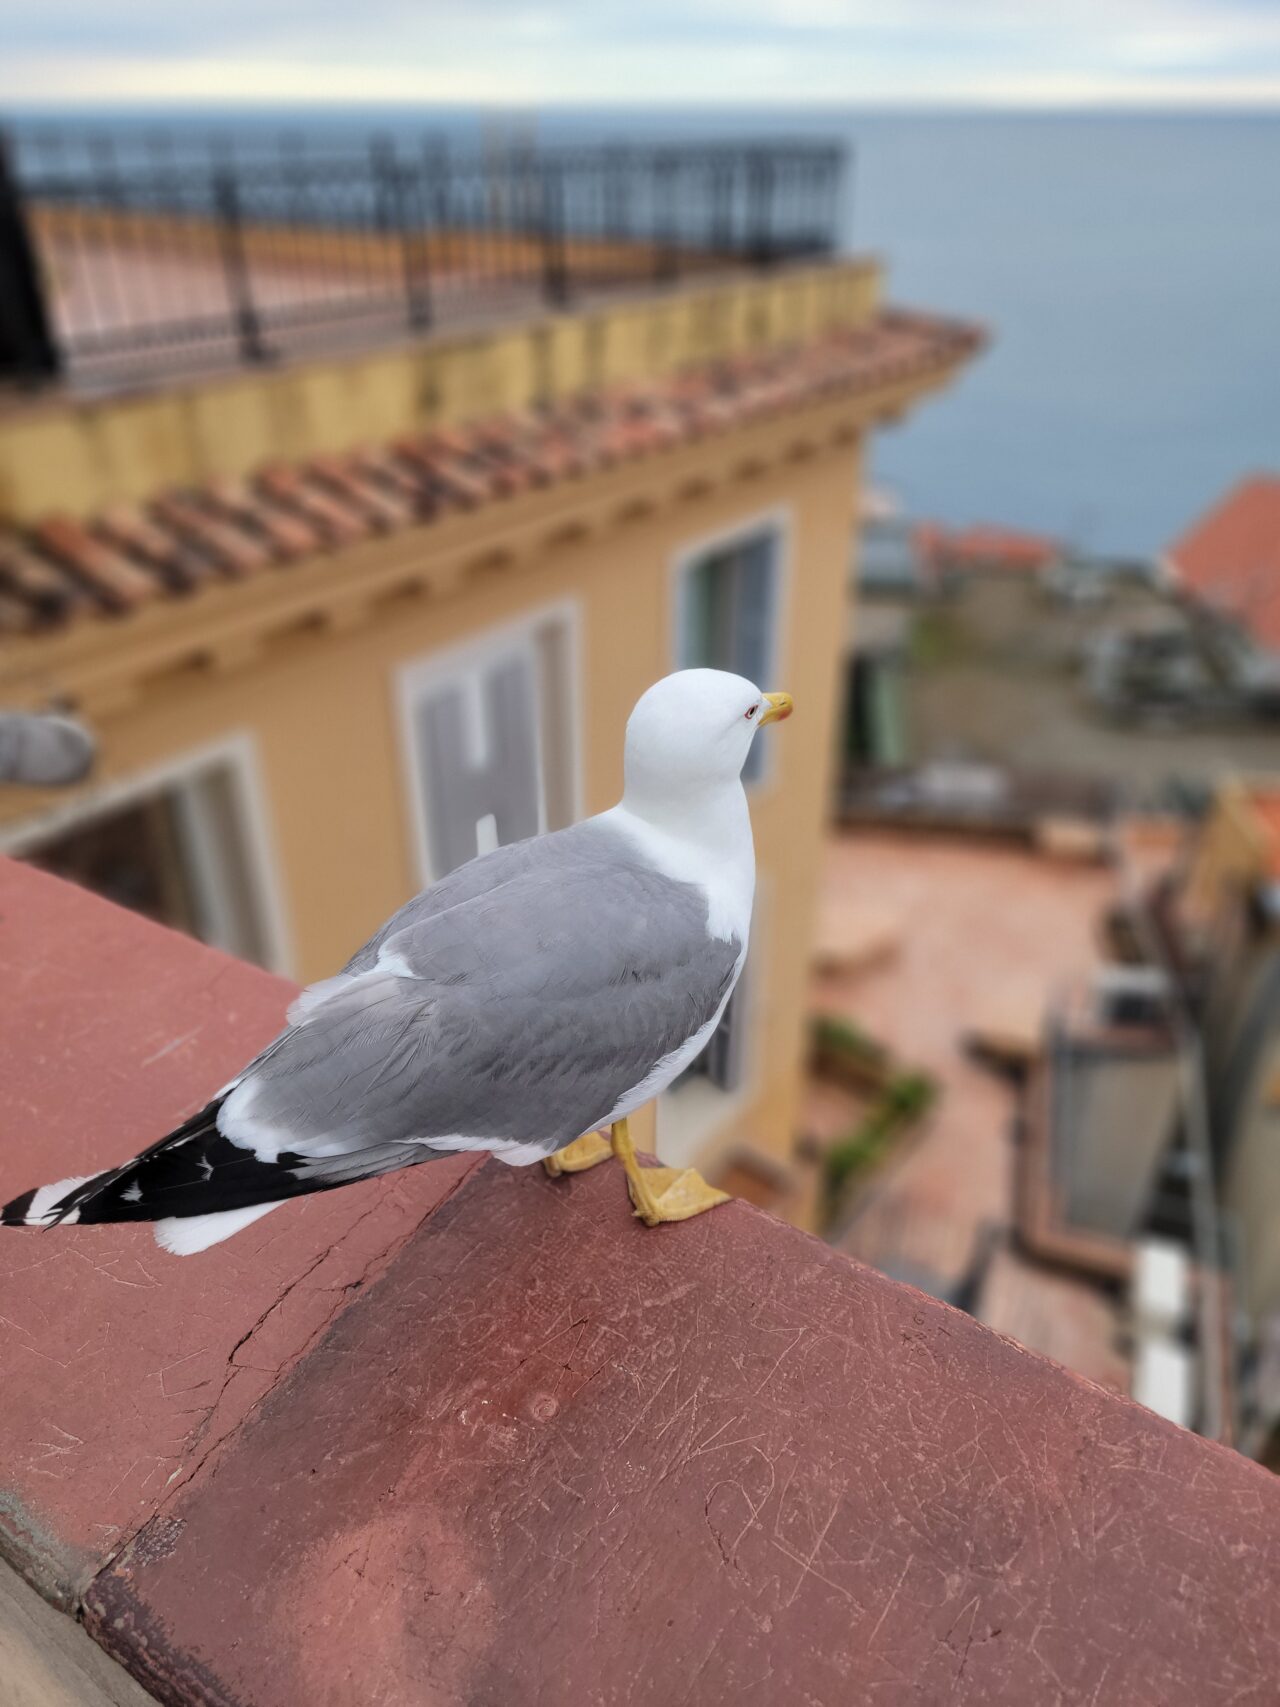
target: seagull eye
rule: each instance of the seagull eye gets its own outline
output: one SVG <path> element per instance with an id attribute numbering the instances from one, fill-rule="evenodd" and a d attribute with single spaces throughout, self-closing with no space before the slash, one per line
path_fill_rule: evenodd
<path id="1" fill-rule="evenodd" d="M 746 719 L 750 720 L 755 716 L 759 709 L 759 701 L 750 707 L 745 714 Z"/>

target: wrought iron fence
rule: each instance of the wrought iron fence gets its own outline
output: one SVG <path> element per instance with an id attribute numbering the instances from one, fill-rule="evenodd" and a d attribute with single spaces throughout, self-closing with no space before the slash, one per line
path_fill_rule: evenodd
<path id="1" fill-rule="evenodd" d="M 381 138 L 362 148 L 281 141 L 269 149 L 182 145 L 163 138 L 89 141 L 39 133 L 23 137 L 7 181 L 39 266 L 47 324 L 63 365 L 87 373 L 266 359 L 352 333 L 380 335 L 537 302 L 555 305 L 610 286 L 668 281 L 726 266 L 766 267 L 787 259 L 828 253 L 837 245 L 844 152 L 837 146 L 799 142 L 656 147 L 518 148 L 462 153 L 433 138 L 418 146 Z"/>

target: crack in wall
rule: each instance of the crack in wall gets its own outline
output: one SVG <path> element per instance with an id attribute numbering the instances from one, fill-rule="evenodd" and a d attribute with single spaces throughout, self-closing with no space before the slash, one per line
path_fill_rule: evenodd
<path id="1" fill-rule="evenodd" d="M 281 1362 L 265 1367 L 238 1361 L 237 1354 L 250 1345 L 294 1293 L 350 1240 L 361 1226 L 386 1208 L 383 1199 L 360 1214 L 284 1287 L 226 1353 L 224 1376 L 210 1404 L 197 1407 L 206 1414 L 190 1440 L 187 1452 L 199 1448 L 210 1430 L 223 1398 L 238 1373 L 255 1372 L 273 1377 L 267 1389 L 208 1443 L 195 1460 L 173 1472 L 161 1498 L 152 1511 L 122 1531 L 111 1548 L 91 1568 L 89 1576 L 76 1587 L 74 1614 L 83 1623 L 85 1598 L 96 1579 L 112 1569 L 149 1526 L 159 1522 L 173 1524 L 172 1505 L 228 1443 L 245 1428 L 261 1406 L 329 1331 L 353 1296 L 389 1267 L 404 1247 L 468 1183 L 477 1169 L 469 1168 L 394 1241 L 373 1253 L 354 1278 L 334 1288 L 314 1287 L 315 1292 L 335 1292 L 333 1305 Z"/>

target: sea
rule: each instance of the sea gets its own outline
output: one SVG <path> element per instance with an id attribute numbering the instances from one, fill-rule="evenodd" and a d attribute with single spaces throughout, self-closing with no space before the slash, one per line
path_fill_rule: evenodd
<path id="1" fill-rule="evenodd" d="M 441 111 L 343 108 L 170 113 L 31 111 L 0 118 L 23 136 L 52 125 L 71 135 L 155 130 L 247 138 L 299 133 L 316 138 L 440 134 L 461 145 L 505 137 L 558 143 L 793 136 L 843 141 L 850 150 L 841 242 L 884 257 L 891 299 L 980 321 L 991 344 L 957 383 L 875 441 L 872 478 L 910 514 L 960 525 L 983 521 L 1048 532 L 1082 550 L 1145 556 L 1157 553 L 1226 488 L 1250 471 L 1280 468 L 1280 113 L 1037 112 L 768 110 Z"/>

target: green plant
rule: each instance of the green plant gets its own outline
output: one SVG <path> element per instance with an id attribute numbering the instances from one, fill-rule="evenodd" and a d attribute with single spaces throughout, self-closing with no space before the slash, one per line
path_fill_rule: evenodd
<path id="1" fill-rule="evenodd" d="M 845 1018 L 828 1015 L 816 1015 L 811 1023 L 811 1035 L 815 1049 L 853 1057 L 877 1065 L 884 1065 L 888 1059 L 888 1050 Z"/>
<path id="2" fill-rule="evenodd" d="M 875 1105 L 849 1134 L 831 1146 L 824 1156 L 824 1188 L 828 1221 L 834 1217 L 842 1199 L 856 1178 L 871 1171 L 895 1146 L 910 1128 L 922 1118 L 936 1100 L 938 1086 L 926 1074 L 904 1071 L 894 1076 Z"/>
<path id="3" fill-rule="evenodd" d="M 912 627 L 910 645 L 910 660 L 914 666 L 924 669 L 942 667 L 961 660 L 972 651 L 972 645 L 959 618 L 953 611 L 929 610 L 920 613 Z"/>

